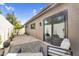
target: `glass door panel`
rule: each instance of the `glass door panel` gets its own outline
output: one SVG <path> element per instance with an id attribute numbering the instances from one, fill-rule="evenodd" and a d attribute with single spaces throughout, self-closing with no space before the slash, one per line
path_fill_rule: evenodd
<path id="1" fill-rule="evenodd" d="M 61 41 L 62 41 L 65 36 L 66 26 L 65 27 L 66 21 L 65 23 L 65 18 L 64 13 L 63 15 L 59 15 L 54 17 L 52 16 L 48 18 L 44 21 L 44 32 L 45 30 L 44 35 L 44 39 L 45 41 L 54 45 L 55 45 L 59 46 Z"/>

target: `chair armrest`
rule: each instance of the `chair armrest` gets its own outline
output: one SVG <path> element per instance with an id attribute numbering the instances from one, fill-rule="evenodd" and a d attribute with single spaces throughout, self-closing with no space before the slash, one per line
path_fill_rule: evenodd
<path id="1" fill-rule="evenodd" d="M 50 47 L 58 49 L 61 49 L 62 50 L 71 52 L 71 50 L 64 49 L 60 47 L 56 46 L 47 46 Z"/>
<path id="2" fill-rule="evenodd" d="M 56 46 L 47 46 L 47 50 L 49 53 L 49 50 L 54 51 L 61 53 L 63 53 L 67 55 L 71 55 L 72 50 L 71 52 L 71 50 L 64 49 L 60 47 Z"/>

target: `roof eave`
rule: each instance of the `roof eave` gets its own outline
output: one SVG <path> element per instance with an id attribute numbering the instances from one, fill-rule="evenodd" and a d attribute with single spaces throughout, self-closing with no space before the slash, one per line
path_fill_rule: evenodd
<path id="1" fill-rule="evenodd" d="M 52 8 L 49 8 L 51 5 L 53 9 L 54 6 L 55 7 L 55 6 L 59 4 L 57 3 L 50 3 L 52 4 L 48 4 L 48 6 L 42 9 L 39 13 L 34 16 L 28 21 L 23 25 L 27 25 L 27 24 L 35 19 L 40 16 L 47 11 L 51 9 Z M 53 5 L 53 6 L 52 6 L 52 5 Z"/>

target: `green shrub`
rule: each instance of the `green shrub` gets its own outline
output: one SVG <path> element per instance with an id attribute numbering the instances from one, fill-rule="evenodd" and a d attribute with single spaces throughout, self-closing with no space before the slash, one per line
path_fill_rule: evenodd
<path id="1" fill-rule="evenodd" d="M 14 37 L 14 33 L 11 33 L 10 37 L 9 38 L 11 42 Z"/>

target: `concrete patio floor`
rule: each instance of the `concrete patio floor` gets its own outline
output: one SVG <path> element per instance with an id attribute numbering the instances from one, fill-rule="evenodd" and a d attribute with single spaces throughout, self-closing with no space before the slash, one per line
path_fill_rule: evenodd
<path id="1" fill-rule="evenodd" d="M 37 41 L 41 41 L 38 39 L 36 39 L 36 38 L 29 35 L 20 35 L 15 37 L 14 36 L 12 43 L 11 41 L 11 46 L 16 45 L 20 45 L 21 44 L 33 42 Z"/>
<path id="2" fill-rule="evenodd" d="M 40 53 L 44 53 L 42 54 L 46 56 L 47 54 L 47 45 L 49 45 L 49 44 L 39 39 L 36 39 L 35 37 L 28 35 L 18 35 L 20 36 L 16 36 L 13 38 L 13 42 L 12 40 L 10 44 L 10 48 L 8 52 L 8 53 L 4 54 L 7 55 L 9 53 L 9 54 L 12 53 L 16 53 L 14 54 L 18 53 L 19 49 L 20 50 L 22 51 L 19 53 L 23 54 L 22 53 L 26 55 L 29 53 L 29 56 L 31 52 L 33 54 L 36 55 L 37 54 L 40 55 Z M 43 52 L 39 50 L 41 49 L 39 48 L 42 48 Z M 35 54 L 35 53 L 36 53 L 36 54 Z"/>
<path id="3" fill-rule="evenodd" d="M 35 37 L 28 35 L 18 35 L 20 36 L 16 36 L 12 39 L 14 40 L 10 43 L 10 46 L 9 53 L 18 53 L 19 50 L 21 50 L 20 54 L 21 53 L 39 53 L 40 51 L 41 46 L 42 48 L 42 43 L 40 42 L 43 42 L 39 39 L 36 39 Z"/>

